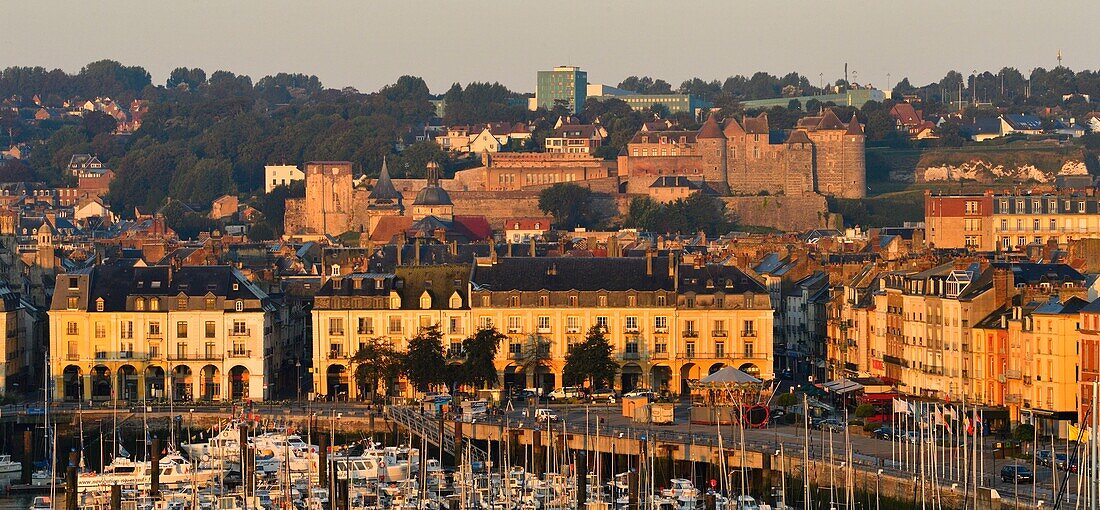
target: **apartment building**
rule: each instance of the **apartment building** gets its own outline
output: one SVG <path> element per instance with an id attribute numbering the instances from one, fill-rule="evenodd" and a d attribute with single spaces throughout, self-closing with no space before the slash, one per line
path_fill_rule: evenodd
<path id="1" fill-rule="evenodd" d="M 472 333 L 468 297 L 469 267 L 464 265 L 440 265 L 436 266 L 399 266 L 392 272 L 353 273 L 328 279 L 314 297 L 312 313 L 312 369 L 313 389 L 317 394 L 332 398 L 355 399 L 375 389 L 359 387 L 354 381 L 356 353 L 370 342 L 379 342 L 398 352 L 407 349 L 407 340 L 419 334 L 424 328 L 439 326 L 445 346 L 451 353 L 460 350 L 462 340 Z M 408 391 L 402 380 L 387 381 L 384 391 L 404 394 Z"/>
<path id="2" fill-rule="evenodd" d="M 1063 245 L 1073 240 L 1100 237 L 1100 203 L 1092 193 L 1075 192 L 1030 194 L 1020 193 L 1000 194 L 990 191 L 980 195 L 954 195 L 925 192 L 925 219 L 928 241 L 937 248 L 969 248 L 980 251 L 1015 251 L 1029 245 L 1053 242 Z"/>
<path id="3" fill-rule="evenodd" d="M 270 374 L 266 363 L 272 342 L 274 309 L 266 294 L 229 266 L 146 266 L 138 260 L 120 259 L 95 267 L 58 276 L 49 313 L 51 385 L 57 399 L 86 401 L 163 399 L 216 401 L 269 399 Z"/>

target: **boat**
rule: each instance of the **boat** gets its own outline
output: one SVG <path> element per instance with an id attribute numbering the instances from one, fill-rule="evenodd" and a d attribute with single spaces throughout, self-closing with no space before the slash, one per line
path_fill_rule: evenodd
<path id="1" fill-rule="evenodd" d="M 12 461 L 10 455 L 0 455 L 0 474 L 9 473 L 13 473 L 21 471 L 22 467 L 20 463 Z"/>
<path id="2" fill-rule="evenodd" d="M 148 461 L 135 461 L 123 456 L 118 456 L 107 465 L 102 473 L 91 472 L 78 474 L 78 488 L 79 492 L 109 490 L 112 485 L 131 487 L 145 487 L 151 484 L 152 463 Z M 192 465 L 177 452 L 172 451 L 160 460 L 159 483 L 164 487 L 176 487 L 185 484 L 211 481 L 216 473 L 212 470 L 194 469 Z"/>

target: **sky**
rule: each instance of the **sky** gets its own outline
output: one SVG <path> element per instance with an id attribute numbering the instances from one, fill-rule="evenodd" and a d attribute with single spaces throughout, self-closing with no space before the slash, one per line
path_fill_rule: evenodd
<path id="1" fill-rule="evenodd" d="M 827 83 L 843 77 L 846 62 L 852 81 L 884 88 L 907 76 L 915 86 L 938 80 L 948 71 L 996 70 L 1008 65 L 1026 72 L 1035 67 L 1054 68 L 1059 49 L 1065 65 L 1076 70 L 1100 67 L 1095 20 L 1100 18 L 1100 3 L 1093 0 L 906 1 L 718 0 L 679 1 L 617 0 L 593 1 L 569 0 L 366 0 L 356 1 L 308 0 L 54 1 L 7 1 L 0 39 L 0 66 L 40 66 L 76 72 L 88 62 L 106 58 L 147 68 L 156 84 L 163 84 L 172 68 L 201 67 L 209 74 L 220 68 L 257 79 L 280 72 L 314 74 L 328 87 L 351 87 L 372 92 L 406 74 L 423 77 L 433 92 L 442 94 L 453 82 L 497 81 L 520 93 L 534 91 L 536 70 L 575 64 L 588 72 L 589 82 L 614 85 L 629 75 L 648 75 L 676 85 L 692 77 L 723 80 L 726 76 L 764 71 L 780 75 L 796 70 L 817 84 L 820 75 Z"/>

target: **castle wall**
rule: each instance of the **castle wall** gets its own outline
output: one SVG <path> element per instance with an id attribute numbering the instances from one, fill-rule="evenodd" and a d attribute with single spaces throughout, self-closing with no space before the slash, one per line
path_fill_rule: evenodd
<path id="1" fill-rule="evenodd" d="M 737 216 L 739 225 L 754 226 L 764 226 L 786 231 L 798 231 L 829 226 L 829 216 L 826 198 L 820 195 L 806 195 L 797 197 L 789 196 L 743 196 L 722 198 L 729 211 Z"/>

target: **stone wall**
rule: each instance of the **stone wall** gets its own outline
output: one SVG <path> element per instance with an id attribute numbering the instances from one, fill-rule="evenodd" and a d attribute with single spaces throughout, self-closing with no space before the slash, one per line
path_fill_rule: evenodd
<path id="1" fill-rule="evenodd" d="M 820 195 L 808 195 L 799 197 L 779 196 L 757 196 L 723 197 L 728 210 L 739 218 L 738 224 L 746 226 L 763 226 L 785 231 L 799 231 L 830 226 L 830 218 L 826 198 Z"/>

